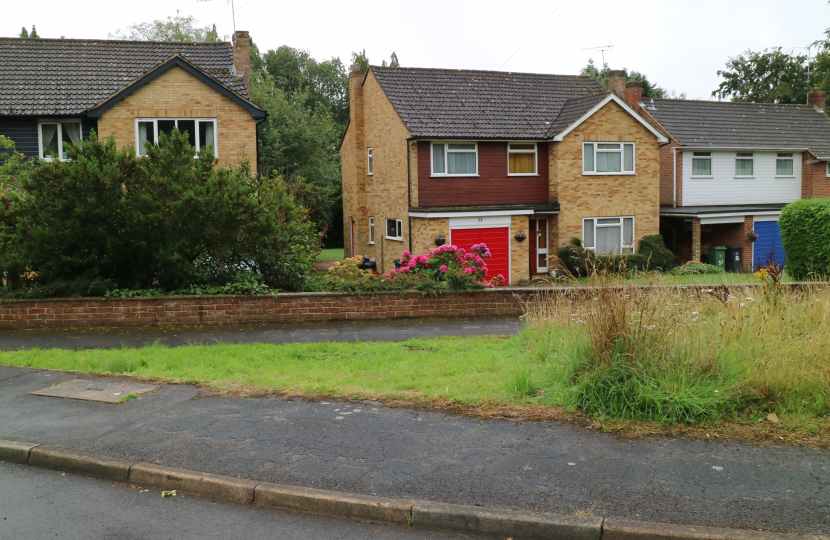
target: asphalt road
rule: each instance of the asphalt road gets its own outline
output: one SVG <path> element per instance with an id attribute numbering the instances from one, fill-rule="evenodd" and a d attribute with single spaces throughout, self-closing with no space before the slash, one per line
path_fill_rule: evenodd
<path id="1" fill-rule="evenodd" d="M 279 539 L 408 540 L 441 540 L 460 537 L 454 535 L 410 530 L 405 528 L 357 522 L 234 504 L 178 494 L 174 497 L 162 497 L 159 490 L 141 488 L 31 467 L 0 462 L 0 539 L 125 540 Z"/>
<path id="2" fill-rule="evenodd" d="M 281 398 L 200 398 L 195 387 L 173 384 L 119 405 L 28 395 L 32 392 L 77 375 L 0 366 L 0 438 L 43 444 L 200 471 L 341 491 L 473 505 L 571 513 L 593 507 L 594 515 L 637 520 L 750 528 L 818 534 L 830 534 L 830 451 L 795 448 L 762 448 L 744 444 L 696 441 L 659 437 L 632 442 L 565 423 L 484 420 L 422 410 L 384 407 L 381 403 L 351 403 Z"/>
<path id="3" fill-rule="evenodd" d="M 449 336 L 498 335 L 516 334 L 520 328 L 518 316 L 507 319 L 408 319 L 356 322 L 340 322 L 286 325 L 193 326 L 183 327 L 72 328 L 64 329 L 0 330 L 0 350 L 13 350 L 27 348 L 62 348 L 75 349 L 139 347 L 156 342 L 171 347 L 193 344 L 238 343 L 269 343 L 339 341 L 402 341 L 414 338 Z"/>

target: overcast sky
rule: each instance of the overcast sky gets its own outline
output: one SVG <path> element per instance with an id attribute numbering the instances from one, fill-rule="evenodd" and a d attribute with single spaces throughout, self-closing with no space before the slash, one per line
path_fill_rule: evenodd
<path id="1" fill-rule="evenodd" d="M 577 74 L 590 58 L 601 64 L 601 51 L 587 49 L 614 43 L 604 57 L 611 68 L 637 70 L 668 90 L 687 93 L 689 98 L 708 98 L 719 82 L 717 74 L 728 58 L 748 49 L 757 50 L 777 46 L 800 53 L 830 26 L 830 8 L 826 0 L 564 0 L 495 1 L 491 0 L 419 0 L 406 2 L 383 0 L 235 0 L 237 29 L 250 31 L 252 38 L 262 51 L 284 45 L 308 50 L 317 59 L 339 57 L 347 64 L 351 52 L 365 48 L 371 62 L 379 64 L 395 50 L 402 66 L 456 68 L 566 74 Z M 221 37 L 234 31 L 229 0 L 143 0 L 139 2 L 92 0 L 55 1 L 27 0 L 4 10 L 0 23 L 0 36 L 17 37 L 21 27 L 36 25 L 41 38 L 107 38 L 107 34 L 134 23 L 161 19 L 179 13 L 196 17 L 202 25 L 216 24 Z"/>

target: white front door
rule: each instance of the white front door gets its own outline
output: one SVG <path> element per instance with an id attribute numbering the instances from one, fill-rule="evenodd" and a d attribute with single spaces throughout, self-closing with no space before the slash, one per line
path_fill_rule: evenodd
<path id="1" fill-rule="evenodd" d="M 536 227 L 531 227 L 532 232 L 535 228 L 536 239 L 535 243 L 536 251 L 534 264 L 536 273 L 546 273 L 548 270 L 548 256 L 549 252 L 548 245 L 548 234 L 547 219 L 534 219 Z"/>

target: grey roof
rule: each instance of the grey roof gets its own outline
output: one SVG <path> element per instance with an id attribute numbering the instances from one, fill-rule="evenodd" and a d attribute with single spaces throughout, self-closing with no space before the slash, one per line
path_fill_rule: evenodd
<path id="1" fill-rule="evenodd" d="M 249 98 L 243 79 L 234 77 L 232 44 L 226 42 L 208 43 L 99 40 L 34 39 L 0 38 L 0 115 L 70 115 L 82 113 L 108 98 L 163 62 L 178 54 L 205 73 L 244 98 Z"/>
<path id="2" fill-rule="evenodd" d="M 780 211 L 787 204 L 783 203 L 778 203 L 774 204 L 760 204 L 738 205 L 706 206 L 681 206 L 675 207 L 668 205 L 660 206 L 660 214 L 689 215 L 731 213 L 745 213 L 750 214 L 756 212 Z"/>
<path id="3" fill-rule="evenodd" d="M 707 147 L 769 149 L 808 149 L 818 157 L 830 157 L 830 119 L 811 105 L 792 105 L 684 100 L 654 99 L 655 110 L 646 109 L 681 145 L 693 147 Z"/>
<path id="4" fill-rule="evenodd" d="M 573 98 L 566 101 L 559 114 L 551 125 L 548 135 L 552 137 L 559 133 L 569 126 L 581 117 L 593 107 L 609 95 L 611 92 L 602 92 L 604 93 L 590 94 L 585 96 Z"/>
<path id="5" fill-rule="evenodd" d="M 588 76 L 555 75 L 465 70 L 378 67 L 371 66 L 372 71 L 402 120 L 414 137 L 546 139 L 552 124 L 569 99 L 605 91 L 596 81 Z"/>

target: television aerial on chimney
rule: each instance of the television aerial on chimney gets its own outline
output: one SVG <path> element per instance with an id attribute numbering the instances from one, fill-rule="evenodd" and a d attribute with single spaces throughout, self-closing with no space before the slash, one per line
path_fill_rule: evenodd
<path id="1" fill-rule="evenodd" d="M 230 4 L 232 9 L 232 13 L 230 17 L 233 17 L 233 25 L 234 35 L 236 31 L 235 20 L 235 13 L 234 0 L 227 0 L 225 5 Z M 212 0 L 197 0 L 197 2 L 203 2 L 210 1 Z M 221 21 L 220 20 L 220 24 L 226 20 L 227 20 L 227 17 Z M 247 1 L 242 7 L 248 3 Z"/>
<path id="2" fill-rule="evenodd" d="M 605 66 L 604 53 L 613 49 L 615 47 L 609 38 L 609 44 L 597 47 L 585 48 L 579 50 L 599 50 L 602 55 L 602 61 L 603 59 L 602 65 L 603 69 Z"/>

